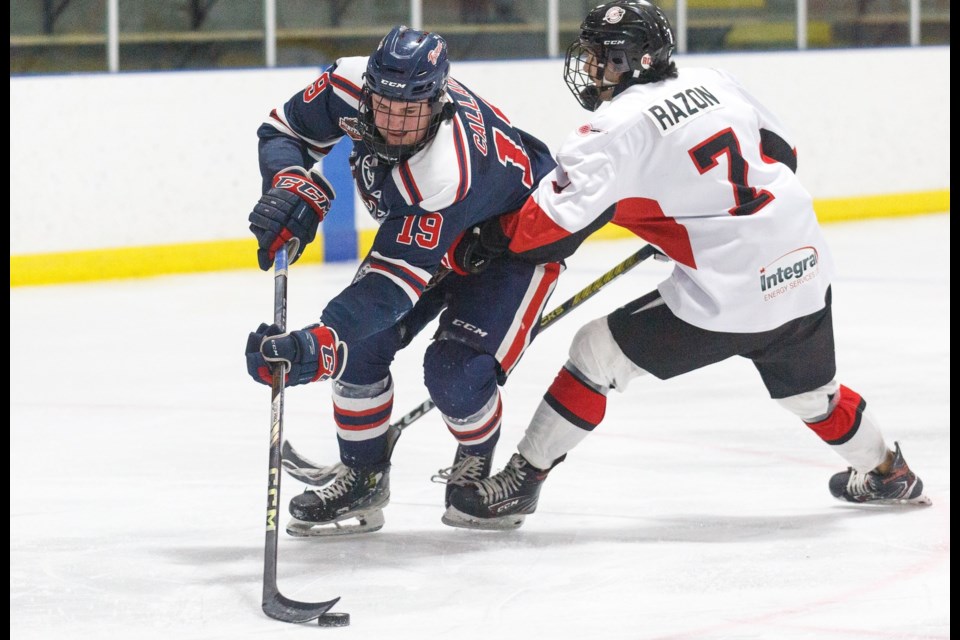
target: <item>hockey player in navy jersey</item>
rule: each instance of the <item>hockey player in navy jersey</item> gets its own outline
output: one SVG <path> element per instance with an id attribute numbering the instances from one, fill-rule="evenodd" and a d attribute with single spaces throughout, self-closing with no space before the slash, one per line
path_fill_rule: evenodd
<path id="1" fill-rule="evenodd" d="M 623 391 L 632 379 L 649 374 L 665 380 L 738 355 L 752 360 L 771 398 L 802 421 L 851 466 L 828 481 L 833 497 L 855 503 L 929 504 L 920 479 L 907 467 L 898 444 L 888 447 L 863 397 L 837 381 L 831 310 L 832 258 L 815 216 L 811 197 L 796 178 L 797 157 L 781 122 L 728 74 L 712 68 L 677 68 L 671 57 L 675 42 L 668 20 L 656 6 L 641 0 L 623 0 L 600 5 L 589 12 L 566 56 L 564 78 L 575 97 L 592 116 L 559 147 L 557 167 L 515 216 L 493 230 L 507 229 L 510 252 L 538 260 L 556 260 L 569 256 L 592 231 L 609 222 L 625 227 L 662 249 L 676 264 L 670 277 L 655 290 L 580 328 L 569 350 L 569 358 L 546 393 L 513 457 L 502 471 L 481 481 L 453 488 L 443 521 L 456 527 L 514 529 L 535 509 L 547 473 L 603 420 L 609 390 Z"/>
<path id="2" fill-rule="evenodd" d="M 332 380 L 334 418 L 342 465 L 335 480 L 320 488 L 310 488 L 290 501 L 290 534 L 307 535 L 378 530 L 383 524 L 382 510 L 389 500 L 389 461 L 386 435 L 393 405 L 394 383 L 389 369 L 396 352 L 440 313 L 439 327 L 424 356 L 424 382 L 458 446 L 452 466 L 439 472 L 449 491 L 456 483 L 488 477 L 502 414 L 499 388 L 537 333 L 539 317 L 562 269 L 558 262 L 536 264 L 514 259 L 488 261 L 477 224 L 518 209 L 555 164 L 544 143 L 511 125 L 505 114 L 450 76 L 446 42 L 437 34 L 396 26 L 371 56 L 340 58 L 311 85 L 274 110 L 258 131 L 263 195 L 248 218 L 259 244 L 258 257 L 260 269 L 270 269 L 276 250 L 293 237 L 300 241 L 294 261 L 313 239 L 335 193 L 313 164 L 345 134 L 354 141 L 350 164 L 360 197 L 379 225 L 373 245 L 351 284 L 324 306 L 317 324 L 281 335 L 275 325 L 263 325 L 249 336 L 246 351 L 248 371 L 255 380 L 269 385 L 273 362 L 287 366 L 287 386 Z"/>

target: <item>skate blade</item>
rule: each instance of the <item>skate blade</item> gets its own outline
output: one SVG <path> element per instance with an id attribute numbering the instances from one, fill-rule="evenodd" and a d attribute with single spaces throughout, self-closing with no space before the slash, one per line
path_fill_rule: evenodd
<path id="1" fill-rule="evenodd" d="M 914 506 L 932 506 L 932 501 L 924 494 L 912 499 L 900 499 L 896 500 L 880 501 L 879 504 Z"/>
<path id="2" fill-rule="evenodd" d="M 303 521 L 292 517 L 286 526 L 286 532 L 292 537 L 325 537 L 375 532 L 381 529 L 385 522 L 382 509 L 377 509 L 369 512 L 353 515 L 337 521 L 321 523 Z"/>
<path id="3" fill-rule="evenodd" d="M 932 506 L 932 501 L 925 495 L 921 495 L 911 499 L 890 499 L 874 500 L 863 502 L 849 501 L 838 497 L 843 503 L 869 507 L 874 506 L 878 507 L 889 506 L 898 506 L 921 507 Z"/>
<path id="4" fill-rule="evenodd" d="M 491 518 L 477 518 L 464 513 L 450 505 L 441 518 L 442 523 L 452 527 L 479 530 L 489 530 L 502 531 L 518 529 L 523 523 L 525 519 L 525 514 L 521 514 Z"/>

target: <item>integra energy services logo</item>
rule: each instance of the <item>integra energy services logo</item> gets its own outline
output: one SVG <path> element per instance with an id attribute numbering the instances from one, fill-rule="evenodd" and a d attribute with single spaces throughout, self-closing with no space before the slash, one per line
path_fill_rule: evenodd
<path id="1" fill-rule="evenodd" d="M 806 246 L 794 250 L 782 256 L 760 270 L 760 288 L 763 293 L 764 301 L 769 301 L 790 291 L 815 278 L 819 273 L 819 256 L 817 251 L 814 247 Z"/>

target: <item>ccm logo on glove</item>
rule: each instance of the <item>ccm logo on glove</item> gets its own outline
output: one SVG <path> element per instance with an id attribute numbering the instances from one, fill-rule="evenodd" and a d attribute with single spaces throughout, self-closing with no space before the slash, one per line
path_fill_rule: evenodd
<path id="1" fill-rule="evenodd" d="M 333 329 L 319 324 L 309 326 L 301 330 L 281 334 L 277 325 L 261 324 L 258 330 L 249 334 L 245 351 L 248 372 L 255 381 L 272 385 L 272 370 L 269 364 L 280 364 L 286 372 L 285 386 L 293 386 L 331 379 L 338 379 L 342 373 L 347 360 L 347 345 L 340 340 Z"/>
<path id="2" fill-rule="evenodd" d="M 281 172 L 275 176 L 273 184 L 274 188 L 283 189 L 295 193 L 310 205 L 321 222 L 325 217 L 331 206 L 331 200 L 317 184 L 296 173 L 287 173 Z M 332 193 L 332 188 L 327 186 Z"/>
<path id="3" fill-rule="evenodd" d="M 264 270 L 269 270 L 273 263 L 276 251 L 294 237 L 300 242 L 296 252 L 290 259 L 291 264 L 299 258 L 307 245 L 314 240 L 319 224 L 328 213 L 335 195 L 333 188 L 315 168 L 309 171 L 301 167 L 289 167 L 275 174 L 270 189 L 262 196 L 248 217 L 251 232 L 256 236 L 259 248 L 257 254 L 259 267 Z"/>

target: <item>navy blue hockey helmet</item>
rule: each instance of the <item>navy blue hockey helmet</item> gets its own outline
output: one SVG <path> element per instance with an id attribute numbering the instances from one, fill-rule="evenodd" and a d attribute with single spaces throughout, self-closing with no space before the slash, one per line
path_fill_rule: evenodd
<path id="1" fill-rule="evenodd" d="M 598 6 L 591 10 L 582 23 L 578 39 L 571 44 L 566 53 L 564 79 L 573 94 L 585 109 L 595 111 L 603 100 L 601 96 L 606 87 L 597 87 L 597 78 L 602 78 L 607 70 L 622 74 L 606 97 L 612 97 L 630 85 L 654 82 L 676 75 L 676 67 L 671 58 L 675 45 L 672 29 L 668 19 L 658 7 L 645 0 L 615 0 Z"/>
<path id="2" fill-rule="evenodd" d="M 442 107 L 450 68 L 445 40 L 437 34 L 415 30 L 404 26 L 396 26 L 382 39 L 376 51 L 369 58 L 362 91 L 359 112 L 359 128 L 363 140 L 371 150 L 387 163 L 396 163 L 408 158 L 424 147 L 435 135 L 442 118 Z M 397 102 L 419 104 L 419 109 L 409 105 L 404 111 L 407 115 L 406 119 L 397 115 Z M 397 142 L 399 130 L 407 133 L 402 142 Z M 385 130 L 388 116 L 391 120 L 390 131 Z M 387 115 L 392 104 L 393 115 Z"/>

